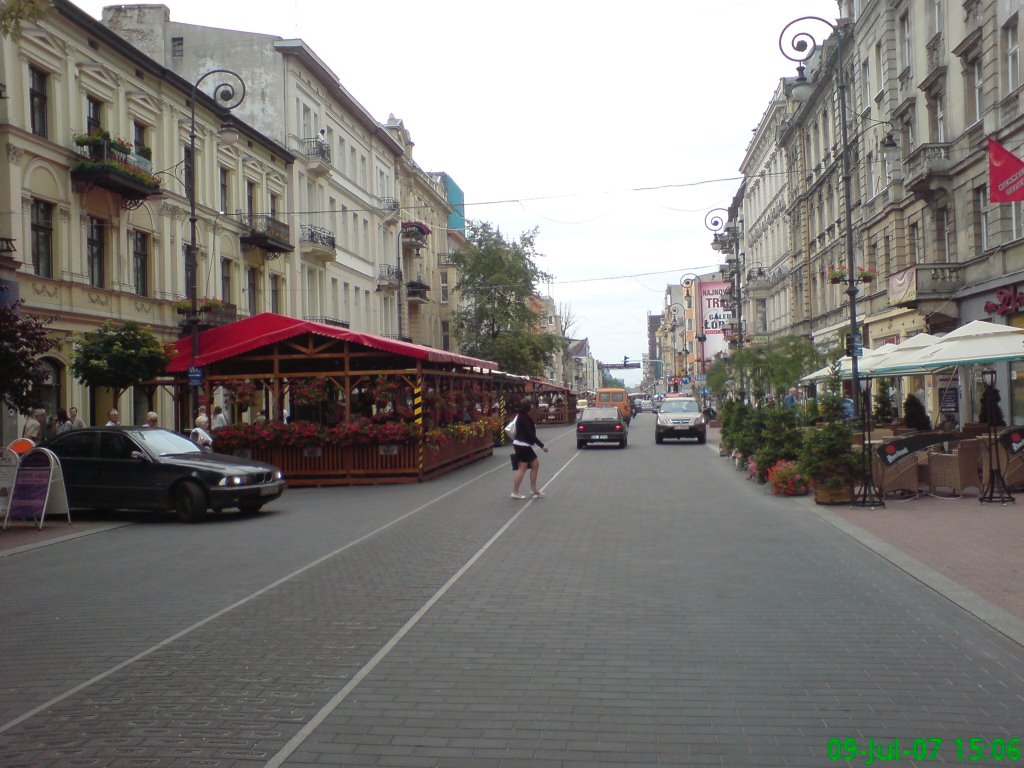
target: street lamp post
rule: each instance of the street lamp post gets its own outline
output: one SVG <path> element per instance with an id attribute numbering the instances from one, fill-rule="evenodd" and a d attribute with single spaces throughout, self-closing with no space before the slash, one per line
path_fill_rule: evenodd
<path id="1" fill-rule="evenodd" d="M 743 310 L 742 289 L 742 263 L 743 255 L 740 251 L 740 219 L 727 224 L 729 210 L 722 208 L 716 208 L 708 212 L 705 217 L 705 226 L 714 233 L 712 249 L 718 251 L 727 251 L 732 247 L 732 255 L 726 257 L 726 263 L 723 268 L 723 276 L 731 273 L 731 278 L 734 308 L 734 314 L 736 321 L 736 347 L 743 347 L 743 327 L 742 314 Z"/>
<path id="2" fill-rule="evenodd" d="M 818 42 L 808 31 L 796 30 L 791 38 L 787 40 L 788 31 L 795 25 L 810 21 L 825 24 L 836 36 L 837 40 L 835 72 L 840 108 L 841 155 L 842 159 L 846 257 L 847 263 L 847 293 L 849 306 L 849 332 L 846 349 L 851 359 L 851 378 L 855 418 L 861 415 L 861 406 L 858 353 L 861 348 L 862 339 L 858 333 L 857 310 L 857 278 L 855 268 L 854 235 L 852 221 L 852 186 L 848 127 L 846 83 L 842 57 L 847 24 L 842 20 L 836 25 L 818 16 L 804 16 L 792 21 L 783 28 L 779 40 L 779 48 L 786 58 L 797 63 L 797 77 L 793 86 L 795 101 L 808 90 L 809 85 L 804 74 L 804 64 L 818 48 Z"/>
<path id="3" fill-rule="evenodd" d="M 189 321 L 191 329 L 192 364 L 189 375 L 193 381 L 191 406 L 194 416 L 197 411 L 199 384 L 192 371 L 199 356 L 198 256 L 197 251 L 197 205 L 195 185 L 196 129 L 196 102 L 200 84 L 209 77 L 216 74 L 226 75 L 238 83 L 220 82 L 214 88 L 213 96 L 226 113 L 240 105 L 245 97 L 245 83 L 237 73 L 226 69 L 214 69 L 206 72 L 197 79 L 193 85 L 190 109 L 189 157 L 185 169 L 185 190 L 189 205 L 190 239 L 188 258 L 186 265 L 186 290 L 190 292 L 191 307 Z M 222 144 L 231 145 L 238 141 L 238 131 L 232 126 L 223 122 L 218 132 L 219 139 Z"/>

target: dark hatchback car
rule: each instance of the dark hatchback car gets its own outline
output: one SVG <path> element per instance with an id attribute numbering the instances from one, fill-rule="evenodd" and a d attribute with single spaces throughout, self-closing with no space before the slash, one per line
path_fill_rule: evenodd
<path id="1" fill-rule="evenodd" d="M 577 424 L 576 436 L 577 448 L 581 449 L 591 443 L 600 444 L 614 443 L 624 449 L 628 443 L 628 425 L 617 407 L 589 407 L 584 409 Z"/>
<path id="2" fill-rule="evenodd" d="M 237 508 L 243 512 L 253 513 L 281 495 L 286 485 L 279 468 L 261 462 L 202 451 L 196 444 L 176 433 L 158 428 L 86 428 L 65 433 L 44 445 L 59 456 L 70 508 L 149 510 L 158 511 L 174 510 L 183 522 L 198 522 L 205 517 L 207 509 Z"/>

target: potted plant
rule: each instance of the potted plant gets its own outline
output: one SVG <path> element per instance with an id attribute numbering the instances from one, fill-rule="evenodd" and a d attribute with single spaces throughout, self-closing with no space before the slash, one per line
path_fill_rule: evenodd
<path id="1" fill-rule="evenodd" d="M 814 484 L 815 502 L 821 504 L 834 504 L 851 503 L 853 496 L 853 483 L 859 468 L 860 462 L 852 447 L 852 429 L 843 419 L 844 409 L 838 365 L 835 365 L 824 392 L 818 397 L 818 404 L 825 422 L 806 432 L 800 452 L 799 463 L 802 471 Z"/>
<path id="2" fill-rule="evenodd" d="M 908 429 L 923 431 L 931 430 L 931 421 L 921 401 L 915 395 L 911 394 L 904 400 L 903 409 L 905 425 Z"/>
<path id="3" fill-rule="evenodd" d="M 877 270 L 871 266 L 858 269 L 857 276 L 858 281 L 865 283 L 871 283 L 877 278 L 878 274 Z"/>
<path id="4" fill-rule="evenodd" d="M 827 275 L 829 282 L 833 284 L 839 284 L 848 281 L 848 273 L 846 269 L 842 267 L 833 267 L 828 270 Z"/>

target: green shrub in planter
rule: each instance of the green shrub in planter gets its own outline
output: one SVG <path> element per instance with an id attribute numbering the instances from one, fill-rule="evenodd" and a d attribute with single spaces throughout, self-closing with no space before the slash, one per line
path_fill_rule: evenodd
<path id="1" fill-rule="evenodd" d="M 800 455 L 802 436 L 798 426 L 798 415 L 794 409 L 781 406 L 774 406 L 763 409 L 763 428 L 758 440 L 754 455 L 758 469 L 758 480 L 767 481 L 767 472 L 780 460 L 795 460 Z"/>

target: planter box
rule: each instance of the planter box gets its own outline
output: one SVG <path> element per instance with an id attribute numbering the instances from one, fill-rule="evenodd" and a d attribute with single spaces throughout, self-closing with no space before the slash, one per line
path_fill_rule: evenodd
<path id="1" fill-rule="evenodd" d="M 851 504 L 853 500 L 853 490 L 852 486 L 848 486 L 839 488 L 832 488 L 815 486 L 814 491 L 814 499 L 817 504 L 826 505 L 834 505 Z"/>

